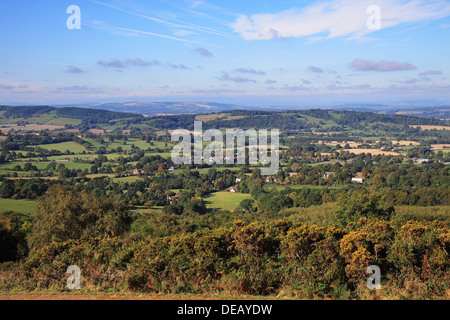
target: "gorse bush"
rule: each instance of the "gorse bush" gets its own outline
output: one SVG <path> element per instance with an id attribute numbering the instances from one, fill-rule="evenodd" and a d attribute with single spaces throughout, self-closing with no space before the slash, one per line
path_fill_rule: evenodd
<path id="1" fill-rule="evenodd" d="M 285 219 L 247 224 L 237 220 L 233 226 L 199 231 L 189 234 L 145 239 L 141 236 L 129 236 L 123 240 L 113 237 L 70 240 L 62 242 L 53 242 L 31 253 L 27 260 L 19 265 L 7 285 L 28 290 L 40 288 L 65 290 L 67 277 L 65 273 L 69 265 L 78 265 L 82 273 L 83 291 L 129 291 L 153 293 L 214 293 L 262 295 L 275 294 L 307 298 L 358 298 L 370 296 L 369 290 L 365 286 L 368 276 L 366 270 L 369 265 L 379 265 L 382 273 L 382 294 L 389 298 L 444 298 L 450 287 L 449 257 L 450 247 L 450 228 L 442 222 L 388 221 L 371 218 L 362 218 L 354 223 L 351 230 L 331 226 L 323 227 L 293 223 Z M 406 288 L 412 284 L 422 289 L 416 292 Z"/>

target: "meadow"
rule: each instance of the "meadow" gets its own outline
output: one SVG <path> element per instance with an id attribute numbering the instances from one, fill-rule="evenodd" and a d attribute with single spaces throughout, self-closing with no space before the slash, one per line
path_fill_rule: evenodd
<path id="1" fill-rule="evenodd" d="M 30 214 L 34 211 L 35 201 L 27 200 L 22 200 L 6 199 L 0 198 L 0 213 L 13 212 L 15 212 L 25 214 Z"/>
<path id="2" fill-rule="evenodd" d="M 234 211 L 239 205 L 242 200 L 247 199 L 251 199 L 251 196 L 249 194 L 235 193 L 225 191 L 223 192 L 216 192 L 211 194 L 204 198 L 206 205 L 207 209 L 221 209 L 230 211 Z"/>

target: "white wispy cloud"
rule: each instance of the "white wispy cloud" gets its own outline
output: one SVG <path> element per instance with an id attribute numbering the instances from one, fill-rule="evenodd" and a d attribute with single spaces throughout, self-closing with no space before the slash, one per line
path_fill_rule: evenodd
<path id="1" fill-rule="evenodd" d="M 440 70 L 429 70 L 425 71 L 419 74 L 420 76 L 433 75 L 442 75 L 442 71 Z"/>
<path id="2" fill-rule="evenodd" d="M 277 13 L 255 14 L 250 16 L 240 15 L 235 22 L 231 24 L 231 28 L 246 40 L 269 40 L 273 39 L 310 37 L 327 39 L 339 37 L 359 38 L 377 30 L 369 29 L 367 23 L 372 13 L 368 12 L 368 8 L 374 4 L 380 7 L 381 21 L 381 29 L 389 28 L 405 24 L 420 23 L 437 20 L 445 17 L 450 16 L 450 2 L 442 0 L 434 0 L 430 1 L 422 0 L 409 1 L 401 0 L 334 0 L 317 3 L 301 9 L 295 8 Z"/>
<path id="3" fill-rule="evenodd" d="M 135 12 L 106 3 L 100 1 L 92 0 L 90 1 L 102 6 L 106 7 L 131 15 L 145 19 L 177 29 L 175 33 L 176 35 L 181 36 L 196 34 L 193 31 L 215 35 L 232 39 L 236 39 L 234 37 L 209 27 L 206 27 L 172 18 L 170 19 L 176 22 L 175 23 L 158 18 Z"/>
<path id="4" fill-rule="evenodd" d="M 94 21 L 92 25 L 89 26 L 97 28 L 107 31 L 116 32 L 121 31 L 119 32 L 124 32 L 131 34 L 141 35 L 145 35 L 157 37 L 167 39 L 193 44 L 213 47 L 222 48 L 222 46 L 206 43 L 195 41 L 189 40 L 182 38 L 150 32 L 136 29 L 120 27 L 106 24 L 100 21 Z"/>

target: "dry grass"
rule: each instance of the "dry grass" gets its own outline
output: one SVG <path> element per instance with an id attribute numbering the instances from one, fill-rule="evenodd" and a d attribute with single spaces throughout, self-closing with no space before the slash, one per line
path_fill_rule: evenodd
<path id="1" fill-rule="evenodd" d="M 100 129 L 91 129 L 88 131 L 94 134 L 103 134 L 104 132 L 104 130 Z"/>
<path id="2" fill-rule="evenodd" d="M 442 126 L 424 125 L 410 125 L 410 127 L 416 128 L 418 127 L 422 129 L 423 130 L 450 130 L 450 127 L 446 126 Z"/>
<path id="3" fill-rule="evenodd" d="M 357 155 L 364 153 L 370 153 L 373 155 L 390 155 L 397 156 L 401 154 L 397 152 L 385 151 L 384 151 L 377 149 L 346 149 L 343 151 L 349 151 L 347 152 L 353 153 Z"/>
<path id="4" fill-rule="evenodd" d="M 450 144 L 432 144 L 431 146 L 431 150 L 443 150 L 450 149 Z"/>
<path id="5" fill-rule="evenodd" d="M 337 142 L 339 141 L 334 141 L 330 142 L 324 142 L 324 144 L 332 146 L 338 146 L 336 145 L 345 146 L 347 143 L 350 147 L 351 148 L 357 148 L 362 143 L 358 143 L 353 141 Z M 319 141 L 319 144 L 322 144 L 323 141 Z"/>
<path id="6" fill-rule="evenodd" d="M 226 116 L 231 115 L 229 114 L 212 114 L 208 115 L 202 115 L 196 116 L 196 120 L 200 121 L 204 121 L 205 122 L 214 120 L 224 118 Z"/>
<path id="7" fill-rule="evenodd" d="M 411 145 L 416 146 L 420 145 L 420 143 L 415 141 L 402 140 L 398 141 L 394 140 L 392 141 L 393 145 L 399 144 L 401 146 L 407 146 Z"/>

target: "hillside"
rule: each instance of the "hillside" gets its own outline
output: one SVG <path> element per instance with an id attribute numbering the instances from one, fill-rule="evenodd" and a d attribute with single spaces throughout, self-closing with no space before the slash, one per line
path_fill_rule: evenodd
<path id="1" fill-rule="evenodd" d="M 2 107 L 0 113 L 0 228 L 3 248 L 0 252 L 0 291 L 31 292 L 65 289 L 64 273 L 70 264 L 82 267 L 86 292 L 99 294 L 110 293 L 206 294 L 211 295 L 234 293 L 263 297 L 289 296 L 328 299 L 346 298 L 363 299 L 367 296 L 367 265 L 380 265 L 387 270 L 381 298 L 445 298 L 448 291 L 448 241 L 443 243 L 450 227 L 450 122 L 438 119 L 342 110 L 293 110 L 281 111 L 231 110 L 215 113 L 150 116 L 76 107 L 62 108 L 37 106 L 33 107 Z M 215 128 L 224 131 L 229 128 L 280 129 L 280 141 L 276 173 L 263 177 L 260 163 L 233 164 L 217 163 L 176 164 L 171 155 L 177 142 L 171 140 L 173 129 L 193 129 L 194 120 L 202 121 L 204 129 Z M 413 274 L 421 290 L 405 290 L 401 284 L 409 280 L 410 265 L 418 272 Z M 405 258 L 404 252 L 419 252 L 417 259 Z M 306 273 L 292 275 L 291 269 Z M 243 278 L 252 280 L 242 285 Z M 305 269 L 298 269 L 299 261 Z"/>
<path id="2" fill-rule="evenodd" d="M 65 108 L 70 107 L 81 107 L 86 108 L 107 110 L 117 112 L 123 112 L 136 113 L 146 115 L 161 115 L 184 114 L 195 114 L 206 113 L 221 112 L 233 110 L 243 110 L 244 108 L 240 106 L 210 102 L 130 102 L 126 103 L 111 103 L 95 105 L 73 106 L 60 106 Z"/>

